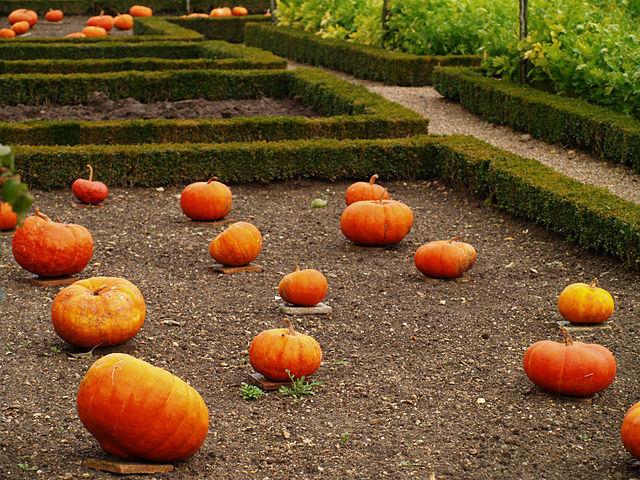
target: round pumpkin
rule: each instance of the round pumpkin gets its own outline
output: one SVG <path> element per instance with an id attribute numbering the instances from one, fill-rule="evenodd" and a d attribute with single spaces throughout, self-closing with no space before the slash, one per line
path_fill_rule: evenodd
<path id="1" fill-rule="evenodd" d="M 89 179 L 76 179 L 72 185 L 72 191 L 78 200 L 87 204 L 99 204 L 104 201 L 108 194 L 108 188 L 104 183 L 93 180 L 93 169 L 91 165 L 87 165 L 89 172 Z"/>
<path id="2" fill-rule="evenodd" d="M 226 229 L 212 240 L 209 249 L 211 256 L 218 262 L 223 265 L 230 266 L 239 266 L 246 265 L 253 261 L 260 253 L 262 246 L 262 237 L 260 232 L 255 226 L 247 222 L 241 221 L 233 224 Z"/>
<path id="3" fill-rule="evenodd" d="M 38 15 L 35 11 L 22 8 L 23 9 L 17 9 L 11 12 L 8 17 L 8 20 L 11 25 L 22 21 L 26 21 L 29 25 L 29 27 L 33 27 L 37 23 L 38 19 Z"/>
<path id="4" fill-rule="evenodd" d="M 57 294 L 52 304 L 52 319 L 54 328 L 57 334 L 68 343 L 77 346 L 87 348 L 110 346 L 120 344 L 136 335 L 143 325 L 145 317 L 145 303 L 141 293 L 136 286 L 126 279 L 113 277 L 93 277 L 88 279 L 80 280 L 66 287 Z"/>
<path id="5" fill-rule="evenodd" d="M 611 384 L 615 377 L 616 371 L 616 362 L 611 352 L 604 346 L 597 344 L 589 344 L 572 341 L 565 329 L 561 329 L 564 337 L 564 343 L 544 340 L 534 343 L 525 352 L 523 363 L 525 372 L 531 381 L 540 388 L 549 392 L 563 395 L 580 396 L 587 396 L 602 390 Z"/>
<path id="6" fill-rule="evenodd" d="M 369 182 L 357 182 L 349 186 L 346 191 L 345 196 L 346 204 L 349 205 L 357 201 L 384 199 L 390 199 L 388 192 L 384 187 L 375 183 L 375 182 L 379 175 L 375 174 L 370 178 Z"/>
<path id="7" fill-rule="evenodd" d="M 232 15 L 235 16 L 245 16 L 248 14 L 248 10 L 245 7 L 241 6 L 235 6 L 232 10 Z"/>
<path id="8" fill-rule="evenodd" d="M 12 29 L 8 28 L 4 28 L 0 29 L 0 38 L 10 39 L 15 38 L 16 34 Z"/>
<path id="9" fill-rule="evenodd" d="M 186 186 L 182 192 L 180 199 L 181 207 L 185 215 L 193 220 L 200 221 L 212 221 L 220 219 L 224 217 L 231 211 L 232 205 L 232 194 L 230 189 L 224 184 L 218 181 L 217 177 L 213 177 L 206 182 L 196 182 Z"/>
<path id="10" fill-rule="evenodd" d="M 227 7 L 219 7 L 211 10 L 210 15 L 210 17 L 227 17 L 232 16 L 232 14 L 231 10 Z"/>
<path id="11" fill-rule="evenodd" d="M 18 219 L 17 215 L 13 210 L 11 206 L 8 202 L 0 202 L 0 231 L 11 230 L 17 226 Z"/>
<path id="12" fill-rule="evenodd" d="M 621 429 L 621 436 L 623 444 L 627 451 L 633 456 L 640 459 L 640 401 L 629 408 L 623 419 Z"/>
<path id="13" fill-rule="evenodd" d="M 105 452 L 127 460 L 142 460 L 165 463 L 182 461 L 193 455 L 203 444 L 209 429 L 209 415 L 206 405 L 198 392 L 181 379 L 167 371 L 123 353 L 112 353 L 97 360 L 88 370 L 79 387 L 77 397 L 77 409 L 79 417 L 83 424 L 98 441 Z"/>
<path id="14" fill-rule="evenodd" d="M 133 16 L 129 14 L 118 14 L 114 19 L 114 25 L 117 29 L 122 30 L 129 30 L 133 28 L 134 22 Z"/>
<path id="15" fill-rule="evenodd" d="M 279 283 L 278 288 L 278 293 L 283 300 L 294 305 L 308 307 L 316 305 L 325 298 L 328 286 L 325 276 L 319 271 L 315 269 L 305 269 L 301 270 L 298 265 L 295 265 L 295 271 L 284 276 Z"/>
<path id="16" fill-rule="evenodd" d="M 431 277 L 448 279 L 458 277 L 468 270 L 472 268 L 475 263 L 477 255 L 475 248 L 471 245 L 467 243 L 458 241 L 460 237 L 449 240 L 442 240 L 429 242 L 419 247 L 414 254 L 414 262 L 418 270 L 425 275 Z"/>
<path id="17" fill-rule="evenodd" d="M 344 235 L 355 244 L 367 246 L 384 246 L 396 243 L 403 239 L 410 230 L 413 224 L 413 215 L 411 209 L 403 203 L 395 200 L 378 200 L 358 201 L 346 207 L 341 216 L 341 229 Z"/>
<path id="18" fill-rule="evenodd" d="M 42 277 L 56 277 L 75 274 L 83 270 L 93 255 L 93 240 L 91 234 L 85 227 L 74 224 L 65 224 L 53 221 L 36 209 L 34 216 L 28 216 L 14 234 L 12 244 L 13 255 L 17 263 L 26 270 Z"/>
<path id="19" fill-rule="evenodd" d="M 254 369 L 268 379 L 275 381 L 285 381 L 290 379 L 287 370 L 296 378 L 310 375 L 317 371 L 322 361 L 322 352 L 320 346 L 316 340 L 309 336 L 295 331 L 290 321 L 285 318 L 288 328 L 266 330 L 257 335 L 251 342 L 249 350 L 249 360 Z"/>
<path id="20" fill-rule="evenodd" d="M 55 9 L 49 9 L 49 10 L 45 15 L 45 19 L 50 22 L 58 22 L 62 20 L 64 15 L 62 11 L 63 10 Z"/>
<path id="21" fill-rule="evenodd" d="M 17 35 L 21 35 L 29 31 L 30 27 L 29 23 L 26 21 L 20 21 L 15 23 L 11 26 L 11 30 Z"/>
<path id="22" fill-rule="evenodd" d="M 66 38 L 81 38 L 86 37 L 85 33 L 81 32 L 74 32 L 63 36 Z"/>
<path id="23" fill-rule="evenodd" d="M 82 33 L 84 33 L 86 37 L 103 37 L 107 36 L 107 32 L 104 28 L 97 26 L 86 26 L 82 31 Z"/>
<path id="24" fill-rule="evenodd" d="M 114 24 L 114 20 L 113 16 L 109 15 L 105 15 L 102 10 L 99 15 L 89 17 L 86 24 L 88 26 L 100 27 L 108 32 L 112 29 Z"/>
<path id="25" fill-rule="evenodd" d="M 152 16 L 152 9 L 146 6 L 138 5 L 134 5 L 129 9 L 129 14 L 134 17 L 148 17 Z"/>
<path id="26" fill-rule="evenodd" d="M 608 319 L 612 314 L 614 309 L 614 301 L 612 296 L 605 290 L 597 286 L 598 282 L 596 277 L 589 286 L 584 283 L 575 283 L 568 286 L 561 292 L 558 303 L 558 308 L 563 318 L 568 321 L 573 323 L 594 324 L 601 323 Z"/>

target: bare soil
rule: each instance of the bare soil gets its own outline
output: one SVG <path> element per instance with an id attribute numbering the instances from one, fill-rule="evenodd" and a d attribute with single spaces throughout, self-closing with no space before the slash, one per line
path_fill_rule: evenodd
<path id="1" fill-rule="evenodd" d="M 49 22 L 44 18 L 46 11 L 37 11 L 39 18 L 38 22 L 29 31 L 15 38 L 46 38 L 63 37 L 68 34 L 76 32 L 81 32 L 86 25 L 89 16 L 82 16 L 74 15 L 64 16 L 60 22 Z M 133 35 L 133 30 L 119 30 L 114 27 L 108 33 L 109 36 L 126 36 Z M 9 28 L 10 24 L 6 16 L 0 16 L 0 28 Z M 99 15 L 101 11 L 96 11 L 94 15 Z"/>
<path id="2" fill-rule="evenodd" d="M 639 465 L 623 448 L 618 430 L 626 410 L 640 398 L 640 364 L 637 360 L 638 273 L 627 270 L 615 260 L 583 251 L 542 228 L 487 207 L 478 200 L 434 182 L 384 182 L 394 198 L 407 203 L 416 215 L 410 235 L 396 245 L 385 249 L 354 247 L 340 232 L 339 221 L 348 182 L 329 183 L 313 181 L 233 186 L 232 219 L 250 221 L 262 231 L 265 246 L 257 260 L 265 272 L 225 275 L 212 272 L 208 244 L 224 227 L 191 222 L 181 214 L 178 198 L 183 185 L 154 189 L 112 189 L 102 208 L 73 208 L 71 191 L 34 192 L 38 209 L 63 221 L 82 224 L 92 232 L 95 243 L 94 257 L 79 277 L 104 275 L 126 277 L 141 289 L 147 304 L 147 321 L 137 336 L 117 348 L 94 350 L 93 358 L 73 357 L 79 352 L 56 336 L 51 324 L 50 304 L 61 287 L 37 287 L 22 281 L 28 274 L 15 263 L 11 254 L 11 233 L 0 235 L 0 288 L 7 290 L 0 314 L 0 478 L 118 478 L 81 466 L 85 458 L 108 458 L 77 418 L 75 397 L 80 380 L 96 358 L 110 351 L 124 351 L 168 370 L 189 382 L 203 396 L 211 415 L 210 432 L 201 449 L 172 472 L 131 478 L 202 479 L 345 479 L 627 479 L 640 477 Z M 618 364 L 617 378 L 605 391 L 585 399 L 554 396 L 534 388 L 523 372 L 521 361 L 526 348 L 539 339 L 559 340 L 557 298 L 569 283 L 595 278 L 615 297 L 616 309 L 604 328 L 572 332 L 576 340 L 603 344 L 613 352 Z M 290 317 L 298 329 L 315 337 L 323 348 L 324 363 L 310 379 L 323 382 L 300 403 L 274 391 L 255 401 L 242 400 L 239 387 L 253 371 L 246 361 L 249 343 L 259 331 L 284 325 L 276 297 L 278 281 L 296 264 L 321 270 L 330 281 L 326 303 L 333 308 L 332 314 Z M 419 274 L 413 263 L 413 253 L 423 242 L 460 236 L 478 249 L 478 262 L 461 281 L 432 280 Z M 310 205 L 314 198 L 326 198 L 328 207 L 313 209 Z"/>

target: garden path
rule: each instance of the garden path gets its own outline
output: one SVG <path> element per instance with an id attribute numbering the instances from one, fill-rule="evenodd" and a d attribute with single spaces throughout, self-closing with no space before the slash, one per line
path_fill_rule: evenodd
<path id="1" fill-rule="evenodd" d="M 419 113 L 430 119 L 429 133 L 437 135 L 453 134 L 470 135 L 503 149 L 524 157 L 533 158 L 566 175 L 588 184 L 605 188 L 611 193 L 632 202 L 640 204 L 640 175 L 636 174 L 628 167 L 599 160 L 590 154 L 537 140 L 527 134 L 515 131 L 508 127 L 493 125 L 464 109 L 461 104 L 444 98 L 432 87 L 403 87 L 386 85 L 382 83 L 359 79 L 344 73 L 323 68 L 322 69 L 352 83 L 363 85 L 369 90 Z M 293 69 L 308 66 L 289 60 L 289 68 Z"/>

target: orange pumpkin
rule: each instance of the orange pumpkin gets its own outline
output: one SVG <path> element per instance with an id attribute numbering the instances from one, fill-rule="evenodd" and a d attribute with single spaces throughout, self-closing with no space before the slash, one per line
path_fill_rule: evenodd
<path id="1" fill-rule="evenodd" d="M 126 279 L 111 277 L 93 277 L 88 279 L 80 280 L 61 290 L 54 299 L 52 306 L 52 320 L 55 331 L 64 341 L 76 346 L 87 348 L 110 346 L 120 344 L 136 335 L 143 325 L 145 317 L 145 303 L 141 293 L 136 286 Z"/>
<path id="2" fill-rule="evenodd" d="M 396 243 L 403 239 L 410 230 L 413 224 L 413 215 L 411 209 L 400 201 L 379 199 L 355 202 L 345 208 L 341 216 L 341 229 L 344 235 L 355 244 L 369 246 L 384 246 Z"/>
<path id="3" fill-rule="evenodd" d="M 626 413 L 623 419 L 621 429 L 621 438 L 624 446 L 629 453 L 636 458 L 640 458 L 640 402 L 633 404 Z"/>
<path id="4" fill-rule="evenodd" d="M 103 37 L 107 36 L 107 32 L 104 28 L 97 26 L 86 26 L 82 31 L 82 33 L 84 33 L 86 37 Z"/>
<path id="5" fill-rule="evenodd" d="M 26 21 L 30 27 L 34 26 L 38 20 L 38 16 L 35 11 L 22 8 L 23 9 L 18 9 L 11 12 L 8 17 L 8 20 L 11 25 L 22 21 Z"/>
<path id="6" fill-rule="evenodd" d="M 112 353 L 97 360 L 88 370 L 78 389 L 77 400 L 77 409 L 80 420 L 107 453 L 129 460 L 143 460 L 166 463 L 185 460 L 196 452 L 205 440 L 209 426 L 209 412 L 200 394 L 185 382 L 169 372 L 126 354 Z"/>
<path id="7" fill-rule="evenodd" d="M 18 219 L 17 215 L 13 210 L 11 206 L 8 202 L 0 202 L 0 231 L 11 230 L 17 226 Z"/>
<path id="8" fill-rule="evenodd" d="M 262 246 L 262 237 L 260 231 L 253 225 L 247 222 L 241 221 L 233 224 L 226 229 L 211 241 L 209 249 L 211 255 L 215 260 L 223 265 L 232 266 L 239 266 L 246 265 L 253 261 L 260 253 Z"/>
<path id="9" fill-rule="evenodd" d="M 245 7 L 241 6 L 235 6 L 232 10 L 232 15 L 235 16 L 245 16 L 248 14 L 248 10 Z"/>
<path id="10" fill-rule="evenodd" d="M 369 182 L 357 182 L 349 186 L 345 194 L 346 204 L 349 205 L 357 201 L 369 200 L 386 199 L 390 198 L 387 190 L 380 185 L 374 183 L 379 176 L 375 174 L 370 178 Z"/>
<path id="11" fill-rule="evenodd" d="M 563 395 L 580 396 L 587 396 L 602 390 L 611 384 L 615 377 L 616 371 L 616 362 L 611 352 L 604 346 L 597 344 L 589 344 L 572 341 L 565 329 L 561 329 L 564 337 L 564 343 L 549 341 L 539 341 L 530 346 L 525 353 L 523 361 L 524 370 L 531 381 L 540 388 L 549 392 Z"/>
<path id="12" fill-rule="evenodd" d="M 152 9 L 146 6 L 138 5 L 134 5 L 129 9 L 129 14 L 134 17 L 148 17 L 152 16 Z"/>
<path id="13" fill-rule="evenodd" d="M 4 38 L 9 39 L 15 38 L 16 34 L 12 29 L 8 28 L 3 28 L 1 29 L 0 30 L 0 38 Z"/>
<path id="14" fill-rule="evenodd" d="M 249 360 L 254 369 L 268 379 L 275 381 L 282 381 L 289 380 L 287 369 L 296 378 L 310 375 L 317 371 L 322 361 L 322 352 L 320 346 L 316 340 L 309 336 L 295 331 L 290 321 L 285 317 L 288 329 L 269 329 L 258 334 L 251 342 L 249 350 Z"/>
<path id="15" fill-rule="evenodd" d="M 90 17 L 89 18 L 86 25 L 89 26 L 100 27 L 104 29 L 108 32 L 112 29 L 114 24 L 114 20 L 113 16 L 109 15 L 105 15 L 102 10 L 99 15 Z"/>
<path id="16" fill-rule="evenodd" d="M 65 38 L 81 38 L 86 37 L 85 33 L 81 32 L 75 32 L 65 35 Z"/>
<path id="17" fill-rule="evenodd" d="M 20 21 L 15 23 L 11 26 L 11 30 L 17 35 L 20 35 L 25 33 L 29 31 L 30 27 L 29 23 L 26 21 Z"/>
<path id="18" fill-rule="evenodd" d="M 433 241 L 419 247 L 414 254 L 414 262 L 418 270 L 429 277 L 442 278 L 448 279 L 458 277 L 475 265 L 477 254 L 473 246 L 467 243 L 458 241 L 460 237 L 449 240 L 445 240 Z"/>
<path id="19" fill-rule="evenodd" d="M 227 17 L 232 15 L 231 10 L 227 7 L 219 7 L 211 10 L 210 15 L 210 17 Z"/>
<path id="20" fill-rule="evenodd" d="M 133 17 L 129 14 L 118 14 L 114 19 L 114 25 L 117 29 L 122 30 L 130 30 L 132 27 L 133 29 L 134 21 Z"/>
<path id="21" fill-rule="evenodd" d="M 594 324 L 601 323 L 608 319 L 612 314 L 614 309 L 614 301 L 612 296 L 604 289 L 597 287 L 598 282 L 595 278 L 590 285 L 583 283 L 575 283 L 568 286 L 564 289 L 560 295 L 558 303 L 558 308 L 563 318 L 573 323 L 585 323 Z"/>
<path id="22" fill-rule="evenodd" d="M 278 292 L 281 298 L 286 302 L 299 306 L 314 306 L 323 300 L 326 294 L 328 286 L 325 276 L 319 271 L 315 269 L 306 269 L 300 270 L 299 266 L 295 264 L 295 271 L 284 276 L 279 283 L 278 288 Z"/>
<path id="23" fill-rule="evenodd" d="M 209 18 L 210 16 L 210 15 L 205 13 L 199 12 L 201 13 L 195 13 L 195 12 L 188 15 L 186 15 L 183 17 L 190 18 Z"/>
<path id="24" fill-rule="evenodd" d="M 62 11 L 58 9 L 54 10 L 53 9 L 49 9 L 49 10 L 45 15 L 45 19 L 50 22 L 58 22 L 62 20 L 64 15 Z"/>
<path id="25" fill-rule="evenodd" d="M 181 207 L 185 215 L 194 220 L 199 221 L 211 221 L 220 219 L 224 217 L 231 211 L 232 205 L 232 194 L 230 189 L 224 184 L 218 181 L 217 177 L 213 177 L 206 182 L 196 182 L 186 186 L 182 192 L 180 199 Z"/>
<path id="26" fill-rule="evenodd" d="M 89 231 L 84 226 L 54 222 L 48 217 L 42 214 L 36 209 L 34 216 L 28 216 L 14 234 L 12 244 L 12 249 L 15 260 L 20 266 L 37 275 L 44 277 L 56 277 L 75 274 L 83 270 L 93 255 L 93 240 Z"/>

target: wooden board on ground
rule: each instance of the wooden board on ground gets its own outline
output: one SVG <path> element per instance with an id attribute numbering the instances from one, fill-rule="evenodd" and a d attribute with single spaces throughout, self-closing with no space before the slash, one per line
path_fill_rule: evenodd
<path id="1" fill-rule="evenodd" d="M 307 315 L 311 314 L 318 315 L 327 315 L 332 312 L 332 308 L 324 303 L 321 302 L 316 305 L 311 307 L 306 307 L 296 306 L 291 304 L 285 303 L 277 308 L 278 310 L 285 314 L 292 315 Z"/>
<path id="2" fill-rule="evenodd" d="M 249 383 L 250 383 L 259 387 L 266 391 L 270 391 L 277 390 L 282 386 L 291 386 L 291 381 L 279 382 L 270 380 L 264 377 L 261 373 L 253 373 L 249 374 Z"/>
<path id="3" fill-rule="evenodd" d="M 229 218 L 225 218 L 227 219 L 223 219 L 214 221 L 198 221 L 189 219 L 188 218 L 187 223 L 199 224 L 208 225 L 212 226 L 225 224 L 234 222 L 237 220 Z"/>
<path id="4" fill-rule="evenodd" d="M 34 277 L 25 277 L 22 279 L 24 282 L 32 284 L 38 286 L 48 287 L 64 285 L 69 285 L 73 283 L 79 279 L 74 276 L 67 276 L 51 278 L 36 276 Z"/>
<path id="5" fill-rule="evenodd" d="M 88 468 L 120 474 L 147 474 L 167 472 L 174 470 L 174 466 L 169 464 L 145 464 L 141 463 L 127 462 L 116 460 L 87 459 L 83 461 L 83 465 Z"/>
<path id="6" fill-rule="evenodd" d="M 88 208 L 103 208 L 104 206 L 105 205 L 99 204 L 92 204 L 73 202 L 72 200 L 71 204 L 73 207 Z"/>
<path id="7" fill-rule="evenodd" d="M 603 330 L 612 328 L 610 322 L 606 322 L 595 324 L 578 324 L 569 322 L 569 321 L 562 320 L 555 322 L 560 326 L 564 328 L 568 331 L 592 331 Z"/>
<path id="8" fill-rule="evenodd" d="M 231 274 L 241 272 L 263 272 L 264 268 L 258 264 L 250 263 L 250 264 L 243 266 L 234 267 L 230 266 L 218 265 L 208 268 L 216 273 Z"/>

